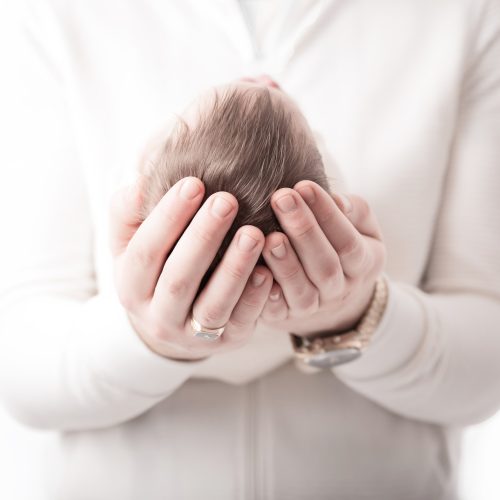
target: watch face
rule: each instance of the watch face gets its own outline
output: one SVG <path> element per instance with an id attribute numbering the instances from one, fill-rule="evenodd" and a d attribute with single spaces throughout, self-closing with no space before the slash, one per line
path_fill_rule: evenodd
<path id="1" fill-rule="evenodd" d="M 328 368 L 348 362 L 360 357 L 361 351 L 355 348 L 347 348 L 343 349 L 334 350 L 319 354 L 313 356 L 315 357 L 306 358 L 304 362 L 310 366 L 320 368 Z"/>

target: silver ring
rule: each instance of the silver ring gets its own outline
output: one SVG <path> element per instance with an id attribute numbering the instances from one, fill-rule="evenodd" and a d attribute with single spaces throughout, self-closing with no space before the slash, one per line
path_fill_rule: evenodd
<path id="1" fill-rule="evenodd" d="M 195 320 L 191 314 L 191 322 L 190 320 L 192 330 L 194 336 L 201 338 L 208 341 L 214 341 L 218 340 L 221 336 L 225 328 L 225 325 L 221 327 L 217 328 L 209 328 L 202 326 L 199 322 Z"/>

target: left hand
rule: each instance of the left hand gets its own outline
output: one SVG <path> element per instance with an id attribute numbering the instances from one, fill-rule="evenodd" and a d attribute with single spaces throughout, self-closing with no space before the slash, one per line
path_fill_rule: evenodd
<path id="1" fill-rule="evenodd" d="M 296 184 L 293 189 L 283 188 L 272 194 L 271 205 L 286 235 L 276 231 L 267 236 L 262 254 L 274 277 L 274 282 L 260 319 L 264 324 L 300 335 L 306 335 L 322 331 L 342 331 L 354 327 L 367 308 L 374 291 L 375 282 L 385 266 L 386 249 L 377 220 L 368 203 L 358 195 L 350 195 L 351 211 L 337 194 L 329 194 L 313 181 L 305 180 Z"/>

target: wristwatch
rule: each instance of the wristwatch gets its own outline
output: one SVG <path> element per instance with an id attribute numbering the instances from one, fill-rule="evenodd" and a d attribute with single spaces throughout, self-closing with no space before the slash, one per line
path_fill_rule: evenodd
<path id="1" fill-rule="evenodd" d="M 376 280 L 374 292 L 367 309 L 354 328 L 343 332 L 326 332 L 305 336 L 300 336 L 290 332 L 290 336 L 295 356 L 296 366 L 306 373 L 313 373 L 345 363 L 349 362 L 360 357 L 370 342 L 373 333 L 378 325 L 387 305 L 388 295 L 388 288 L 386 278 L 382 275 Z"/>

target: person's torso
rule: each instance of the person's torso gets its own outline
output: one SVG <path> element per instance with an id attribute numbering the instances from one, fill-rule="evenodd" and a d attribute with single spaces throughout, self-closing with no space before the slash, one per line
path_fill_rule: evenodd
<path id="1" fill-rule="evenodd" d="M 392 279 L 418 286 L 424 272 L 435 225 L 455 121 L 466 48 L 468 23 L 466 8 L 453 2 L 389 1 L 299 1 L 277 25 L 265 54 L 258 59 L 237 0 L 163 2 L 150 0 L 142 2 L 76 2 L 55 12 L 63 18 L 68 52 L 60 55 L 66 70 L 69 109 L 95 222 L 95 255 L 99 288 L 113 286 L 106 211 L 110 196 L 120 183 L 132 179 L 146 140 L 175 112 L 179 113 L 205 87 L 260 73 L 268 73 L 296 100 L 314 130 L 318 131 L 346 179 L 349 190 L 366 198 L 379 218 L 388 252 L 386 272 Z M 53 470 L 54 499 L 278 499 L 452 499 L 457 435 L 441 427 L 399 417 L 349 390 L 330 372 L 306 376 L 294 367 L 288 337 L 282 332 L 271 332 L 260 328 L 249 345 L 233 353 L 213 357 L 209 365 L 160 404 L 139 417 L 109 429 L 61 434 L 58 451 L 61 461 Z M 265 375 L 237 370 L 268 345 L 278 353 Z"/>

